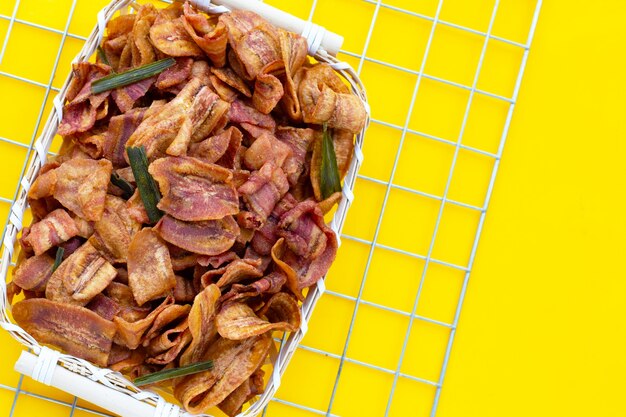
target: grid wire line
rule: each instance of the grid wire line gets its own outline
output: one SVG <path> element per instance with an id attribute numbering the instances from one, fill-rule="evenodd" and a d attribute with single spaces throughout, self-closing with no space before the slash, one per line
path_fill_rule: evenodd
<path id="1" fill-rule="evenodd" d="M 405 356 L 411 333 L 414 318 L 412 315 L 416 312 L 421 296 L 424 283 L 433 252 L 435 243 L 443 214 L 454 172 L 460 149 L 459 145 L 463 137 L 474 95 L 479 78 L 491 33 L 495 19 L 499 4 L 499 0 L 495 0 L 495 2 L 490 20 L 489 25 L 483 44 L 478 64 L 475 73 L 460 131 L 458 137 L 452 161 L 444 191 L 440 204 L 439 211 L 422 272 L 419 282 L 418 290 L 416 295 L 408 325 L 403 342 L 401 353 L 399 358 L 385 412 L 385 417 L 389 414 L 399 375 Z M 437 20 L 442 3 L 441 0 L 435 20 L 433 22 L 433 33 L 437 24 Z M 432 408 L 431 415 L 434 416 L 437 408 L 437 401 L 435 401 Z M 426 52 L 423 64 L 424 66 L 429 52 Z M 437 386 L 437 392 L 441 391 L 441 384 Z M 405 126 L 408 126 L 410 114 Z M 406 133 L 403 133 L 403 140 Z"/>
<path id="2" fill-rule="evenodd" d="M 439 0 L 437 8 L 421 64 L 420 69 L 412 94 L 411 102 L 408 109 L 405 124 L 395 156 L 391 173 L 390 178 L 387 184 L 381 210 L 376 224 L 376 228 L 374 233 L 373 242 L 377 240 L 380 230 L 384 213 L 389 197 L 393 180 L 398 164 L 404 141 L 417 96 L 429 51 L 435 34 L 436 24 L 443 4 L 443 0 Z M 327 414 L 330 414 L 336 395 L 342 371 L 346 358 L 360 304 L 363 294 L 375 247 L 373 244 L 369 249 L 368 257 L 351 319 L 338 370 L 328 407 Z M 372 22 L 368 36 L 368 41 L 371 36 L 375 22 L 375 18 L 382 2 L 377 1 L 376 15 L 372 18 Z M 361 70 L 366 50 L 364 50 L 360 63 Z"/>
<path id="3" fill-rule="evenodd" d="M 367 259 L 357 295 L 353 296 L 327 289 L 327 296 L 355 302 L 341 355 L 301 343 L 298 349 L 340 361 L 327 409 L 322 410 L 280 397 L 280 391 L 273 402 L 316 415 L 335 416 L 333 408 L 342 374 L 343 364 L 348 363 L 394 376 L 384 415 L 389 416 L 398 381 L 401 378 L 434 387 L 435 393 L 430 411 L 430 416 L 435 416 L 440 398 L 450 354 L 487 210 L 519 91 L 541 7 L 542 0 L 527 0 L 535 6 L 526 42 L 522 43 L 492 34 L 491 30 L 498 10 L 499 0 L 495 0 L 488 28 L 485 32 L 448 21 L 439 18 L 445 0 L 439 0 L 436 11 L 432 16 L 408 10 L 388 4 L 381 0 L 357 0 L 374 6 L 367 36 L 361 53 L 345 50 L 339 53 L 359 60 L 357 72 L 361 73 L 366 62 L 417 76 L 404 124 L 400 126 L 389 121 L 372 118 L 372 122 L 401 132 L 401 137 L 395 155 L 391 172 L 387 181 L 360 174 L 358 180 L 375 183 L 385 187 L 385 193 L 376 223 L 374 235 L 371 241 L 344 233 L 341 237 L 369 246 Z M 378 239 L 385 210 L 392 190 L 400 190 L 438 201 L 439 211 L 427 254 L 421 254 L 379 243 Z M 408 318 L 408 327 L 403 336 L 402 350 L 395 370 L 350 357 L 348 353 L 359 306 L 367 306 Z M 414 70 L 368 56 L 368 50 L 381 8 L 432 23 L 431 30 L 419 70 Z M 411 311 L 406 311 L 364 299 L 363 294 L 374 252 L 378 248 L 424 261 L 425 265 L 420 276 L 416 276 L 419 286 Z M 454 147 L 454 155 L 443 194 L 437 195 L 393 183 L 407 133 Z M 409 127 L 420 85 L 424 79 L 470 92 L 461 129 L 456 142 Z M 485 39 L 471 86 L 426 73 L 425 68 L 437 25 L 453 28 Z M 45 93 L 29 143 L 24 143 L 11 138 L 0 136 L 0 142 L 25 149 L 27 153 L 20 175 L 20 181 L 33 154 L 33 144 L 44 115 L 44 110 L 51 93 L 60 91 L 52 85 L 66 39 L 87 40 L 82 36 L 68 32 L 78 0 L 72 2 L 64 29 L 60 30 L 17 17 L 21 0 L 16 0 L 10 16 L 0 14 L 0 20 L 8 21 L 8 28 L 0 50 L 0 65 L 5 57 L 15 23 L 60 35 L 61 40 L 50 76 L 47 83 L 38 82 L 16 74 L 0 71 L 1 76 L 45 89 Z M 467 265 L 460 265 L 433 257 L 433 251 L 444 208 L 447 204 L 456 205 L 476 212 L 480 215 Z M 408 339 L 415 320 L 439 326 L 449 331 L 439 378 L 433 380 L 401 371 L 408 344 Z M 437 264 L 463 272 L 464 278 L 451 324 L 416 313 L 429 264 Z M 461 143 L 465 127 L 475 94 L 493 98 L 509 105 L 497 152 L 493 153 Z M 508 97 L 476 87 L 489 39 L 519 48 L 523 53 L 512 96 Z M 493 159 L 494 163 L 491 173 L 483 205 L 478 206 L 447 198 L 460 149 Z M 18 396 L 25 395 L 67 406 L 71 417 L 77 410 L 103 416 L 109 415 L 77 404 L 77 397 L 70 403 L 22 389 L 23 376 L 19 377 L 16 387 L 0 384 L 0 388 L 15 393 L 9 417 L 14 415 Z M 13 196 L 0 196 L 1 204 L 14 204 L 19 186 Z M 319 0 L 313 0 L 308 15 L 308 21 L 313 21 Z M 267 415 L 268 407 L 262 414 Z M 276 341 L 283 343 L 284 338 Z"/>
<path id="4" fill-rule="evenodd" d="M 520 88 L 529 53 L 539 16 L 543 0 L 538 0 L 535 6 L 533 17 L 529 30 L 524 52 L 515 83 L 513 94 L 513 101 L 509 107 L 505 125 L 503 129 L 496 160 L 494 165 L 486 194 L 484 203 L 485 211 L 482 212 L 477 229 L 475 239 L 470 253 L 469 268 L 465 275 L 454 318 L 453 325 L 446 349 L 439 380 L 439 388 L 436 392 L 431 416 L 435 415 L 438 403 L 441 396 L 441 389 L 445 376 L 456 331 L 472 268 L 475 259 L 479 241 L 486 215 L 486 209 L 490 201 L 504 148 Z"/>

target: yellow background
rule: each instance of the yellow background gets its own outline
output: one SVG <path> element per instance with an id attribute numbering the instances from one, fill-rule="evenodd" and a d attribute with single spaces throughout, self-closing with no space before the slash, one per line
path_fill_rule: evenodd
<path id="1" fill-rule="evenodd" d="M 625 133 L 626 107 L 626 2 L 621 0 L 585 1 L 552 0 L 544 3 L 464 304 L 439 407 L 438 417 L 485 416 L 625 416 L 626 332 L 626 215 Z M 395 371 L 408 322 L 408 317 L 361 304 L 356 318 L 332 413 L 344 416 L 381 416 L 384 411 L 394 377 L 357 364 L 357 360 Z M 366 61 L 361 72 L 369 93 L 375 119 L 457 142 L 468 92 L 423 78 L 412 114 L 407 115 L 416 76 Z M 0 73 L 0 136 L 28 145 L 47 90 L 5 76 L 11 74 L 48 85 L 62 35 L 15 23 Z M 365 243 L 374 237 L 386 186 L 361 178 L 344 232 L 358 239 L 345 239 L 327 282 L 330 291 L 357 297 L 371 247 Z M 424 255 L 428 250 L 440 201 L 392 188 L 378 235 L 377 243 Z M 378 247 L 373 252 L 362 294 L 365 301 L 407 312 L 411 310 L 425 262 Z M 381 7 L 367 50 L 368 57 L 419 71 L 431 22 Z M 438 196 L 443 194 L 455 147 L 410 133 L 405 136 L 393 183 Z M 278 398 L 326 411 L 339 363 L 338 359 L 299 349 L 279 391 Z M 424 73 L 471 86 L 482 47 L 482 38 L 438 26 Z M 312 20 L 346 36 L 345 50 L 358 55 L 363 53 L 375 6 L 361 0 L 319 0 Z M 327 293 L 320 302 L 304 344 L 341 356 L 354 306 L 353 301 Z M 417 315 L 451 323 L 464 276 L 461 270 L 431 264 L 426 272 Z M 415 319 L 402 372 L 437 381 L 449 330 Z M 446 204 L 432 256 L 463 266 L 467 263 L 478 217 L 474 211 Z M 461 143 L 496 153 L 508 105 L 500 101 L 476 94 Z M 461 149 L 447 197 L 481 207 L 494 160 Z M 477 87 L 510 98 L 522 54 L 521 48 L 490 40 Z M 363 176 L 388 182 L 402 131 L 373 122 L 366 138 Z M 18 395 L 14 416 L 68 416 L 73 397 L 24 378 L 20 388 L 31 393 Z M 501 0 L 492 33 L 524 44 L 536 0 Z M 391 408 L 392 416 L 423 416 L 429 413 L 435 388 L 400 377 Z M 444 0 L 441 19 L 486 32 L 494 0 Z M 72 0 L 22 0 L 16 18 L 64 31 Z M 21 347 L 4 332 L 0 333 L 0 415 L 9 415 L 20 376 L 11 370 Z M 21 146 L 0 142 L 0 197 L 12 198 L 26 152 Z M 95 22 L 95 13 L 107 2 L 78 0 L 68 32 L 86 37 Z M 59 88 L 82 41 L 68 37 L 52 85 Z M 385 3 L 432 16 L 438 3 L 433 0 L 389 0 Z M 309 16 L 313 0 L 274 0 L 274 4 L 303 17 Z M 276 401 L 270 407 L 269 416 L 315 416 Z M 10 16 L 16 0 L 0 0 L 0 15 Z M 9 21 L 0 18 L 0 42 L 5 36 Z M 0 216 L 5 220 L 10 205 L 0 202 Z M 346 54 L 341 56 L 358 68 L 359 60 Z M 38 395 L 58 399 L 61 404 L 39 399 Z M 79 408 L 74 415 L 94 415 Z M 50 109 L 51 92 L 45 106 L 45 115 Z"/>

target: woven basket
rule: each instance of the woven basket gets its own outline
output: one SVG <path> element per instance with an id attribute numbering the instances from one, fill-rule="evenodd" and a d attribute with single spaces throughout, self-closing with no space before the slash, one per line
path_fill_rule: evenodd
<path id="1" fill-rule="evenodd" d="M 8 313 L 10 306 L 7 299 L 6 277 L 15 249 L 16 238 L 22 227 L 23 214 L 27 208 L 27 192 L 46 160 L 47 154 L 61 120 L 65 95 L 71 79 L 70 73 L 54 102 L 54 107 L 47 120 L 41 136 L 33 145 L 35 151 L 20 184 L 16 200 L 11 208 L 3 242 L 0 269 L 3 278 L 0 283 L 0 325 L 16 339 L 30 349 L 31 353 L 24 351 L 15 366 L 16 370 L 48 385 L 54 386 L 118 414 L 125 416 L 143 416 L 168 417 L 189 416 L 181 408 L 168 402 L 156 393 L 139 389 L 119 373 L 100 368 L 84 360 L 42 346 L 22 328 L 11 322 Z M 249 0 L 215 0 L 213 5 L 208 0 L 191 2 L 201 9 L 215 14 L 243 8 L 257 12 L 274 24 L 288 30 L 301 32 L 309 44 L 309 52 L 317 61 L 327 63 L 337 71 L 350 85 L 353 93 L 362 101 L 369 115 L 369 108 L 364 88 L 356 73 L 348 64 L 339 61 L 325 49 L 337 54 L 342 38 L 308 22 L 303 21 L 260 2 Z M 249 417 L 259 414 L 275 394 L 289 362 L 299 343 L 306 333 L 310 317 L 317 302 L 325 290 L 324 278 L 310 289 L 302 306 L 302 320 L 300 329 L 283 340 L 277 355 L 272 358 L 273 370 L 264 392 L 251 406 L 239 415 Z M 355 150 L 343 186 L 343 197 L 329 226 L 336 232 L 338 239 L 349 207 L 353 199 L 353 190 L 363 156 L 362 151 L 365 129 L 356 136 Z M 74 62 L 86 61 L 93 55 L 103 36 L 106 24 L 117 12 L 127 13 L 132 0 L 114 0 L 98 14 L 98 22 Z"/>

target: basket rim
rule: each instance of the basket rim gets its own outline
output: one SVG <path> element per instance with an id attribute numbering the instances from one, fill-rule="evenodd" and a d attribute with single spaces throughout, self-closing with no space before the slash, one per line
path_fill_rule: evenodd
<path id="1" fill-rule="evenodd" d="M 23 345 L 31 349 L 38 355 L 46 348 L 41 345 L 29 334 L 9 318 L 8 313 L 12 306 L 8 303 L 6 281 L 18 234 L 22 228 L 23 215 L 28 208 L 27 201 L 27 192 L 47 159 L 48 152 L 62 117 L 63 104 L 72 75 L 71 69 L 63 85 L 55 99 L 41 135 L 37 138 L 27 156 L 31 159 L 20 181 L 17 196 L 11 207 L 5 233 L 0 260 L 0 272 L 2 279 L 0 285 L 0 326 Z M 348 64 L 339 60 L 322 49 L 318 49 L 314 55 L 310 55 L 318 61 L 328 64 L 350 84 L 351 91 L 364 105 L 367 112 L 366 122 L 362 130 L 356 135 L 354 150 L 342 189 L 342 198 L 329 225 L 336 234 L 339 246 L 341 232 L 349 208 L 354 198 L 353 192 L 359 169 L 362 163 L 364 136 L 370 121 L 370 113 L 365 88 L 355 70 Z M 306 333 L 311 315 L 317 302 L 325 291 L 325 274 L 315 285 L 310 287 L 305 300 L 301 306 L 302 320 L 300 328 L 281 341 L 281 346 L 273 362 L 272 374 L 266 385 L 263 393 L 245 410 L 237 417 L 251 417 L 259 414 L 274 396 L 280 384 L 281 377 L 300 342 Z M 130 398 L 156 406 L 164 401 L 159 395 L 151 391 L 139 389 L 121 374 L 106 368 L 101 368 L 84 360 L 61 352 L 57 360 L 60 365 L 73 372 L 96 381 L 109 388 L 128 394 Z M 113 0 L 97 14 L 97 22 L 81 50 L 71 63 L 87 61 L 93 56 L 104 35 L 106 24 L 118 11 L 124 11 L 134 0 Z M 180 416 L 190 415 L 178 407 Z"/>

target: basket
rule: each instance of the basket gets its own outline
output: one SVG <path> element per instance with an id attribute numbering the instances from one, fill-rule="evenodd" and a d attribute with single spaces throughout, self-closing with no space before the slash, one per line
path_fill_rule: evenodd
<path id="1" fill-rule="evenodd" d="M 14 254 L 16 238 L 22 228 L 23 216 L 27 206 L 27 193 L 44 163 L 62 117 L 63 105 L 70 80 L 71 73 L 53 103 L 53 107 L 40 136 L 33 146 L 35 151 L 20 184 L 15 202 L 11 208 L 2 246 L 2 254 L 0 258 L 0 273 L 3 278 L 0 283 L 0 326 L 31 351 L 23 351 L 15 366 L 17 371 L 47 385 L 54 386 L 122 416 L 169 417 L 190 416 L 178 406 L 170 403 L 156 393 L 139 389 L 119 373 L 100 368 L 86 361 L 40 345 L 31 335 L 10 320 L 8 313 L 10 306 L 7 299 L 6 276 Z M 307 39 L 309 47 L 308 54 L 320 62 L 327 63 L 341 75 L 349 84 L 353 93 L 362 101 L 368 114 L 366 126 L 356 137 L 354 152 L 342 189 L 343 196 L 329 225 L 339 238 L 348 210 L 354 197 L 353 190 L 363 157 L 362 149 L 365 129 L 369 123 L 369 108 L 364 88 L 355 71 L 346 63 L 338 61 L 335 56 L 341 45 L 343 38 L 317 25 L 302 20 L 259 1 L 242 0 L 206 0 L 191 1 L 200 10 L 213 13 L 221 13 L 239 9 L 253 10 L 275 25 L 300 34 Z M 310 288 L 301 308 L 302 318 L 300 329 L 282 340 L 277 354 L 272 357 L 273 370 L 262 395 L 247 409 L 239 415 L 248 417 L 258 415 L 273 397 L 280 385 L 281 379 L 294 352 L 307 331 L 308 323 L 317 301 L 325 291 L 324 277 Z M 118 11 L 125 13 L 133 0 L 114 0 L 97 15 L 97 23 L 74 62 L 86 61 L 93 55 L 103 36 L 106 24 Z"/>

